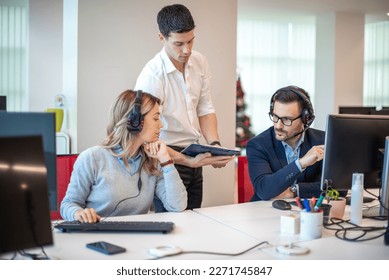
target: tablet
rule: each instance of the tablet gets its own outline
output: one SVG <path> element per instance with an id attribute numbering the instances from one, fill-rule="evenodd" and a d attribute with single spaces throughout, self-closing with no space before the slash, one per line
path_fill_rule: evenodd
<path id="1" fill-rule="evenodd" d="M 182 153 L 189 156 L 193 157 L 197 155 L 197 154 L 209 152 L 214 156 L 227 156 L 238 155 L 240 154 L 240 150 L 234 149 L 230 149 L 222 147 L 216 146 L 205 145 L 197 144 L 192 144 L 188 146 L 183 150 L 180 152 Z"/>

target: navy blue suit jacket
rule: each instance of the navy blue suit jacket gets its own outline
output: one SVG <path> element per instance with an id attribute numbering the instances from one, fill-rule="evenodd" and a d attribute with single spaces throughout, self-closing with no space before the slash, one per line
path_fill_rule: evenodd
<path id="1" fill-rule="evenodd" d="M 250 179 L 254 188 L 254 194 L 251 201 L 264 200 L 272 199 L 282 193 L 296 181 L 299 185 L 299 195 L 303 198 L 310 198 L 314 196 L 318 197 L 321 193 L 320 186 L 322 166 L 322 161 L 318 162 L 301 172 L 295 162 L 288 164 L 286 159 L 285 150 L 281 142 L 275 138 L 274 127 L 270 128 L 258 135 L 248 141 L 246 149 Z M 313 146 L 319 145 L 323 145 L 325 140 L 325 132 L 310 128 L 304 133 L 304 141 L 301 145 L 300 152 L 300 158 L 304 156 Z"/>

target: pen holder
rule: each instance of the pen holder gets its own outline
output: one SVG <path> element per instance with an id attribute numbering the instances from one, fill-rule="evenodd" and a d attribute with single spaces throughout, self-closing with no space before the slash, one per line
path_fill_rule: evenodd
<path id="1" fill-rule="evenodd" d="M 322 235 L 323 219 L 323 211 L 317 212 L 311 212 L 301 211 L 300 218 L 301 223 L 300 226 L 300 231 L 301 237 L 308 239 L 316 239 L 321 237 Z"/>
<path id="2" fill-rule="evenodd" d="M 331 204 L 321 204 L 319 208 L 323 211 L 323 224 L 328 224 L 330 217 L 331 210 L 332 206 Z"/>

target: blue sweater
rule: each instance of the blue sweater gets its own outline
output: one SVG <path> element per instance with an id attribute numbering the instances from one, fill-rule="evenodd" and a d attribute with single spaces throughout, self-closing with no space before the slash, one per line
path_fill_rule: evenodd
<path id="1" fill-rule="evenodd" d="M 141 170 L 141 177 L 139 183 L 139 166 L 142 159 L 141 154 L 129 161 L 129 167 L 127 167 L 116 157 L 111 154 L 109 150 L 100 146 L 95 146 L 86 150 L 79 155 L 75 163 L 66 194 L 61 204 L 60 211 L 63 218 L 67 220 L 74 220 L 74 215 L 76 211 L 84 208 L 94 208 L 99 216 L 103 217 L 110 216 L 119 216 L 135 214 L 143 214 L 148 213 L 155 194 L 163 203 L 165 208 L 169 211 L 182 211 L 186 209 L 187 205 L 187 192 L 174 165 L 168 166 L 163 168 L 163 176 L 156 176 L 148 174 L 145 170 Z"/>

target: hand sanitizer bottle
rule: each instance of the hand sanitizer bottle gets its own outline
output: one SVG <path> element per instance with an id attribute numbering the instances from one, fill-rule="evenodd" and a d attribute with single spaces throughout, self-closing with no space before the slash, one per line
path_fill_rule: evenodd
<path id="1" fill-rule="evenodd" d="M 357 225 L 361 225 L 362 221 L 363 195 L 364 191 L 363 182 L 364 178 L 364 174 L 360 173 L 353 173 L 352 183 L 351 198 L 351 205 L 350 222 Z"/>

